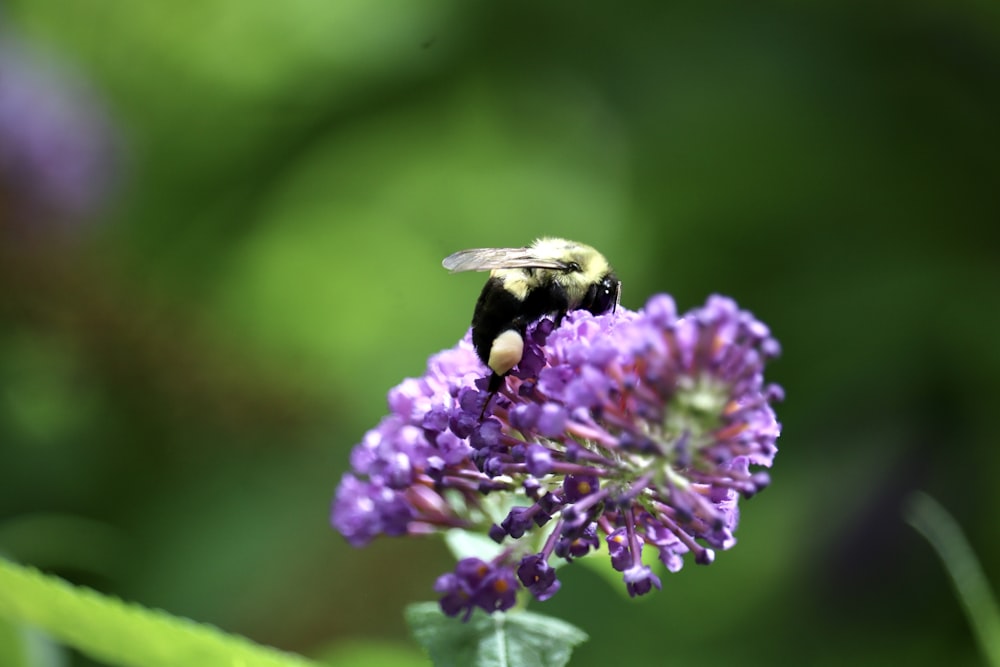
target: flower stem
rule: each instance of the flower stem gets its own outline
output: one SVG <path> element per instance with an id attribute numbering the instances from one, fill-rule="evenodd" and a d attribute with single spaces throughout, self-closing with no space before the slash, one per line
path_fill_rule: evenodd
<path id="1" fill-rule="evenodd" d="M 906 499 L 903 510 L 904 520 L 926 538 L 941 559 L 951 579 L 960 602 L 963 606 L 981 648 L 990 665 L 1000 667 L 1000 612 L 978 560 L 955 520 L 936 500 L 923 492 L 916 492 Z"/>

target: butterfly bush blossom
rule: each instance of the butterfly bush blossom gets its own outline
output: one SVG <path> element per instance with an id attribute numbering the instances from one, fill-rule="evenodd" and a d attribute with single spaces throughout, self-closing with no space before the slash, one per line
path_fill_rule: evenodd
<path id="1" fill-rule="evenodd" d="M 600 317 L 581 310 L 568 314 L 558 329 L 546 318 L 527 328 L 524 357 L 484 412 L 486 372 L 467 336 L 458 345 L 431 358 L 424 377 L 406 380 L 388 393 L 390 414 L 356 446 L 333 503 L 332 524 L 353 546 L 363 546 L 379 535 L 415 535 L 450 528 L 483 529 L 501 546 L 493 559 L 465 558 L 435 582 L 443 612 L 468 618 L 476 607 L 489 612 L 510 609 L 523 588 L 542 601 L 560 588 L 554 567 L 558 559 L 570 561 L 606 546 L 612 567 L 620 573 L 630 596 L 661 588 L 661 580 L 642 559 L 643 549 L 652 548 L 668 572 L 677 572 L 688 552 L 699 565 L 712 563 L 716 551 L 731 548 L 739 518 L 738 497 L 748 498 L 769 485 L 769 474 L 780 429 L 771 404 L 782 399 L 781 388 L 763 383 L 763 365 L 781 349 L 766 326 L 726 297 L 712 296 L 705 305 L 678 317 L 671 297 L 658 294 L 636 313 L 622 308 Z M 497 504 L 497 498 L 515 498 L 517 503 Z"/>
<path id="2" fill-rule="evenodd" d="M 5 225 L 66 227 L 84 223 L 100 213 L 110 197 L 118 176 L 120 157 L 120 139 L 107 109 L 96 91 L 71 69 L 40 53 L 6 29 L 0 28 L 0 233 Z"/>

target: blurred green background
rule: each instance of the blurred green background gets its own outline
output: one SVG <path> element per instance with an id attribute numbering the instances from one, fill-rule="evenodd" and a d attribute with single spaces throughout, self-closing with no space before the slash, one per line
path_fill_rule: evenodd
<path id="1" fill-rule="evenodd" d="M 464 334 L 483 276 L 449 276 L 440 258 L 464 247 L 525 244 L 540 234 L 567 236 L 601 248 L 624 280 L 623 305 L 638 309 L 652 293 L 670 291 L 684 310 L 724 292 L 769 324 L 785 350 L 767 378 L 786 387 L 773 487 L 745 504 L 738 545 L 707 569 L 690 564 L 647 599 L 631 602 L 584 567 L 562 570 L 563 591 L 536 610 L 569 620 L 592 635 L 570 664 L 772 665 L 982 664 L 966 622 L 930 547 L 901 521 L 900 502 L 914 488 L 934 494 L 962 523 L 992 582 L 1000 582 L 997 409 L 1000 365 L 1000 5 L 984 1 L 615 3 L 363 0 L 149 2 L 21 0 L 0 5 L 0 37 L 90 87 L 89 104 L 108 114 L 108 194 L 81 215 L 14 215 L 23 182 L 0 185 L 0 552 L 83 584 L 309 655 L 337 654 L 342 664 L 366 664 L 365 641 L 418 654 L 402 623 L 403 605 L 433 598 L 432 582 L 451 562 L 440 540 L 382 540 L 358 552 L 328 526 L 329 503 L 351 448 L 385 412 L 385 391 Z"/>

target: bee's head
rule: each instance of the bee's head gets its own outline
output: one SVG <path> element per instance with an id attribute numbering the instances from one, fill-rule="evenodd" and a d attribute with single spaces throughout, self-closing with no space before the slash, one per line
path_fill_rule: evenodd
<path id="1" fill-rule="evenodd" d="M 566 291 L 569 297 L 570 308 L 582 308 L 597 314 L 607 312 L 617 305 L 620 284 L 607 261 L 601 254 L 589 246 L 575 243 L 567 243 L 559 257 L 566 267 L 558 273 L 555 279 Z"/>

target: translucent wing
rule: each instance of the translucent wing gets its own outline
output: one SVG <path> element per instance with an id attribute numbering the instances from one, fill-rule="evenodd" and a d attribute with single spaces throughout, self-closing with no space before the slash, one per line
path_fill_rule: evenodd
<path id="1" fill-rule="evenodd" d="M 457 252 L 445 258 L 442 262 L 443 267 L 453 272 L 494 270 L 492 269 L 533 268 L 564 269 L 568 266 L 563 262 L 550 258 L 540 258 L 528 247 L 520 248 L 484 248 L 470 249 Z"/>

